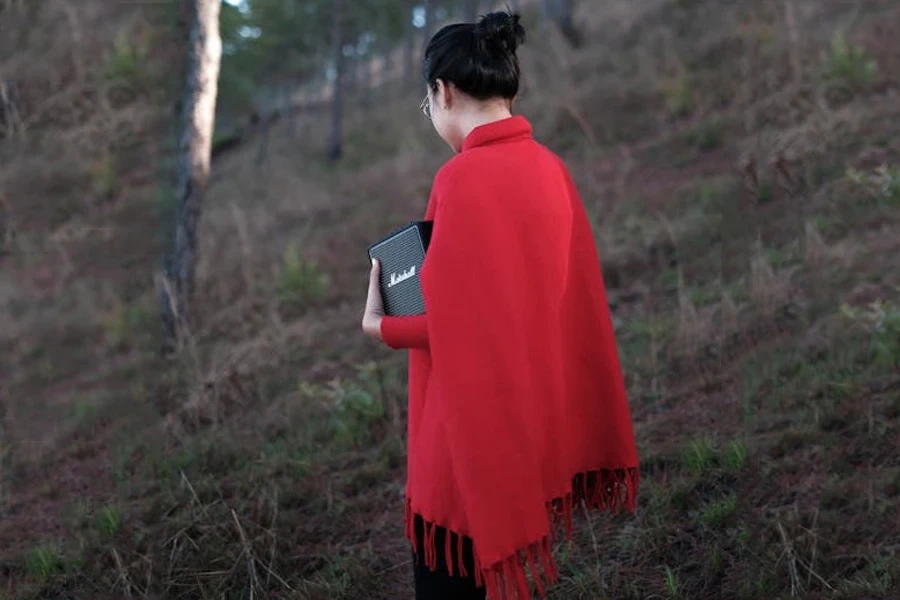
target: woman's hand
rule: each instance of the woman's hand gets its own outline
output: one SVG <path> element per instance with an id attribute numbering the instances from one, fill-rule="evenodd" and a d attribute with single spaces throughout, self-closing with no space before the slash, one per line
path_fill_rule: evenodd
<path id="1" fill-rule="evenodd" d="M 381 323 L 384 316 L 384 309 L 383 300 L 380 287 L 380 264 L 378 260 L 373 260 L 370 275 L 368 293 L 365 309 L 362 321 L 362 327 L 365 334 L 377 340 L 382 340 L 381 331 Z"/>

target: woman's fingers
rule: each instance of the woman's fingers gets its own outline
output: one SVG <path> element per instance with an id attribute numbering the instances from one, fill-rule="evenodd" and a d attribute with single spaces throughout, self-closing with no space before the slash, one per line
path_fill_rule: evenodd
<path id="1" fill-rule="evenodd" d="M 373 260 L 370 275 L 368 294 L 366 305 L 366 314 L 379 314 L 382 312 L 383 304 L 380 285 L 380 264 L 378 260 Z"/>
<path id="2" fill-rule="evenodd" d="M 363 329 L 369 336 L 380 338 L 380 319 L 383 314 L 383 303 L 380 286 L 380 265 L 377 260 L 373 260 L 370 275 L 368 294 L 363 319 Z"/>
<path id="3" fill-rule="evenodd" d="M 380 296 L 380 263 L 376 260 L 372 260 L 372 267 L 370 271 L 370 275 L 368 295 L 369 304 L 371 304 L 374 300 Z"/>

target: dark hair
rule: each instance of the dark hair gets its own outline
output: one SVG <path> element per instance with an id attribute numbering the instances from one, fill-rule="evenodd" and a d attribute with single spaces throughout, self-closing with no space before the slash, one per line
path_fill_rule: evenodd
<path id="1" fill-rule="evenodd" d="M 519 15 L 508 11 L 490 13 L 481 17 L 477 23 L 462 23 L 445 26 L 433 36 L 426 47 L 423 66 L 423 73 L 426 83 L 433 89 L 438 79 L 452 83 L 463 92 L 479 100 L 501 97 L 508 99 L 515 97 L 519 89 L 520 69 L 516 53 L 517 47 L 525 41 L 525 31 L 521 24 Z"/>

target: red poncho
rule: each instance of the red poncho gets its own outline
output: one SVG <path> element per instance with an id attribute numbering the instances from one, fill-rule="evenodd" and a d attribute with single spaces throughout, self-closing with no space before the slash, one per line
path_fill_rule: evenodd
<path id="1" fill-rule="evenodd" d="M 554 524 L 562 522 L 570 535 L 573 506 L 634 510 L 638 481 L 638 459 L 628 404 L 593 233 L 574 184 L 559 158 L 533 139 L 529 121 L 517 116 L 475 128 L 461 149 L 437 174 L 425 218 L 434 220 L 432 238 L 420 274 L 427 315 L 384 318 L 381 331 L 385 343 L 394 348 L 409 348 L 409 420 L 408 424 L 407 537 L 415 544 L 413 521 L 416 514 L 425 521 L 425 560 L 433 569 L 439 552 L 445 552 L 448 565 L 460 567 L 459 535 L 473 539 L 477 580 L 487 586 L 491 600 L 532 598 L 525 572 L 528 567 L 539 595 L 559 577 L 550 549 Z M 446 548 L 434 548 L 434 526 L 448 529 Z"/>

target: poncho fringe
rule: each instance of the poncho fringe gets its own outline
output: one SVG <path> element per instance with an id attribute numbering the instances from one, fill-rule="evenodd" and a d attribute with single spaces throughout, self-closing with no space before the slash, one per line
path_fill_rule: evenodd
<path id="1" fill-rule="evenodd" d="M 559 573 L 552 551 L 552 544 L 556 541 L 555 530 L 563 527 L 567 539 L 572 539 L 574 508 L 583 505 L 590 510 L 615 512 L 625 511 L 634 513 L 640 478 L 638 468 L 602 469 L 578 474 L 573 479 L 571 491 L 562 497 L 552 499 L 546 503 L 548 517 L 553 526 L 547 535 L 500 562 L 490 565 L 480 564 L 477 548 L 474 548 L 476 586 L 486 586 L 489 600 L 531 600 L 535 591 L 541 599 L 546 597 L 546 589 L 559 582 Z M 417 555 L 422 557 L 427 567 L 433 570 L 438 569 L 439 559 L 438 551 L 443 551 L 449 574 L 467 577 L 468 573 L 463 560 L 463 535 L 448 529 L 443 548 L 437 548 L 435 542 L 437 528 L 442 526 L 427 520 L 413 510 L 411 498 L 406 500 L 405 507 L 405 534 Z M 417 516 L 424 524 L 424 547 L 419 548 L 414 526 Z"/>

